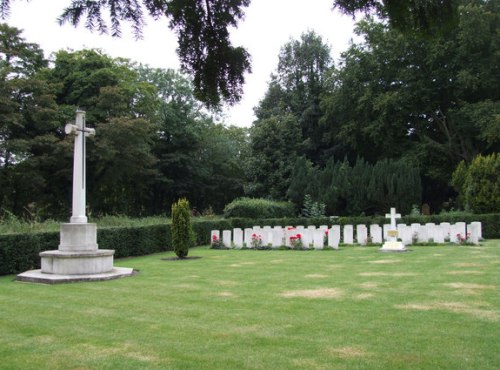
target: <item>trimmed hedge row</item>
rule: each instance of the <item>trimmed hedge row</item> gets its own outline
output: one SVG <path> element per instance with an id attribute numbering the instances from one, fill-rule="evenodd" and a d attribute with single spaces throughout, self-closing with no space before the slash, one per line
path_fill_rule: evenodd
<path id="1" fill-rule="evenodd" d="M 144 255 L 172 250 L 170 225 L 166 224 L 148 226 L 98 229 L 97 238 L 100 249 L 115 249 L 115 258 Z M 0 235 L 0 275 L 14 274 L 41 267 L 39 253 L 46 250 L 54 250 L 58 248 L 59 242 L 59 232 L 47 232 L 46 233 L 16 234 Z M 338 224 L 342 225 L 349 224 L 355 225 L 376 223 L 382 225 L 388 221 L 383 217 L 343 217 L 332 219 L 326 217 L 322 218 L 292 218 L 270 219 L 247 219 L 239 218 L 211 221 L 192 221 L 197 245 L 210 245 L 210 231 L 227 229 L 252 227 L 257 225 L 282 226 L 312 225 L 316 226 Z M 482 222 L 483 237 L 487 239 L 500 239 L 500 213 L 495 214 L 475 215 L 451 215 L 411 216 L 403 217 L 402 222 L 407 224 L 414 223 L 466 222 L 478 221 Z"/>

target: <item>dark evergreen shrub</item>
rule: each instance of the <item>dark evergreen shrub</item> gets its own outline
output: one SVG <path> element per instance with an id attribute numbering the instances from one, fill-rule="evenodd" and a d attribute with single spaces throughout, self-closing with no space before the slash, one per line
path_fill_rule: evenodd
<path id="1" fill-rule="evenodd" d="M 174 251 L 179 258 L 183 258 L 187 257 L 190 247 L 194 246 L 195 242 L 194 234 L 191 222 L 191 215 L 189 203 L 187 199 L 183 198 L 178 200 L 178 202 L 172 205 L 172 243 Z"/>

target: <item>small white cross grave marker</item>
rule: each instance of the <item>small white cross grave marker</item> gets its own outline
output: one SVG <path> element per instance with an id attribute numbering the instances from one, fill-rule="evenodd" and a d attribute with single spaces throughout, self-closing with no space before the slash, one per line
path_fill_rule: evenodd
<path id="1" fill-rule="evenodd" d="M 397 213 L 395 208 L 391 208 L 390 210 L 390 214 L 386 214 L 385 217 L 391 219 L 391 226 L 390 230 L 397 230 L 396 219 L 397 219 L 401 218 L 401 214 Z"/>
<path id="2" fill-rule="evenodd" d="M 401 214 L 396 213 L 396 209 L 391 207 L 390 213 L 385 215 L 386 218 L 390 218 L 391 222 L 390 227 L 387 234 L 388 234 L 387 240 L 379 250 L 383 252 L 406 252 L 407 250 L 402 243 L 397 240 L 398 233 L 397 229 L 396 220 L 397 219 L 401 218 Z"/>

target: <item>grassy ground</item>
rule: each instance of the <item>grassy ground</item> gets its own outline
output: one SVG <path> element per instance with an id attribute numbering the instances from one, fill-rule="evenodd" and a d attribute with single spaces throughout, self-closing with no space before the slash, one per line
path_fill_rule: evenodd
<path id="1" fill-rule="evenodd" d="M 375 247 L 347 247 L 337 251 L 252 251 L 193 249 L 189 255 L 203 258 L 183 261 L 164 261 L 171 253 L 116 261 L 115 265 L 140 269 L 138 276 L 113 281 L 49 286 L 12 282 L 13 276 L 0 277 L 0 369 L 319 369 L 497 369 L 500 363 L 500 240 L 485 242 L 482 247 L 413 247 L 411 252 L 400 254 L 379 253 Z"/>

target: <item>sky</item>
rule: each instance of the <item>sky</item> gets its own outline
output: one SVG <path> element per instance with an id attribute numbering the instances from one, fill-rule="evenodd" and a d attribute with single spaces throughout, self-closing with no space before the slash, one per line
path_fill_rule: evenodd
<path id="1" fill-rule="evenodd" d="M 231 30 L 231 39 L 234 46 L 244 46 L 251 55 L 252 73 L 245 76 L 244 94 L 240 103 L 225 110 L 224 123 L 248 128 L 254 120 L 253 109 L 264 96 L 272 73 L 276 70 L 280 48 L 291 40 L 298 40 L 303 33 L 312 30 L 321 36 L 324 43 L 330 46 L 334 60 L 338 59 L 341 52 L 345 51 L 353 37 L 354 21 L 351 17 L 332 10 L 332 0 L 251 0 L 250 6 L 245 9 L 245 18 L 239 23 L 238 28 Z M 11 15 L 5 20 L 9 25 L 24 30 L 22 36 L 29 42 L 39 44 L 47 56 L 54 52 L 63 49 L 79 50 L 85 48 L 97 48 L 113 57 L 122 57 L 157 68 L 179 69 L 180 65 L 175 51 L 177 46 L 176 36 L 168 27 L 168 23 L 166 19 L 148 21 L 141 40 L 136 40 L 128 27 L 122 26 L 122 38 L 116 38 L 87 30 L 82 23 L 75 28 L 68 24 L 60 26 L 56 20 L 66 5 L 70 4 L 70 0 L 11 0 Z"/>

